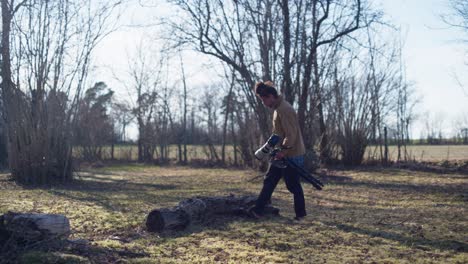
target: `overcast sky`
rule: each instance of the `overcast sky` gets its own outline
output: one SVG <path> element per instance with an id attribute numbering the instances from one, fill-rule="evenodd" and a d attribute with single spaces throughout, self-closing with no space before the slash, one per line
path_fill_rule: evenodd
<path id="1" fill-rule="evenodd" d="M 440 18 L 442 14 L 450 12 L 448 5 L 448 0 L 374 0 L 374 6 L 381 8 L 386 14 L 387 20 L 401 29 L 404 44 L 403 51 L 408 81 L 412 83 L 416 94 L 420 102 L 415 110 L 418 115 L 418 120 L 413 124 L 412 138 L 418 138 L 424 128 L 425 118 L 434 118 L 442 120 L 446 133 L 453 133 L 453 124 L 456 120 L 468 115 L 468 71 L 468 46 L 461 44 L 459 40 L 468 37 L 466 34 L 444 24 Z M 113 33 L 103 41 L 96 51 L 96 62 L 98 66 L 93 78 L 101 79 L 122 94 L 123 88 L 119 83 L 112 79 L 109 73 L 110 68 L 119 76 L 128 69 L 127 58 L 135 49 L 141 38 L 152 39 L 154 30 L 149 28 L 126 28 Z M 168 13 L 168 9 L 163 5 L 159 4 L 157 8 L 151 7 L 136 7 L 126 10 L 126 15 L 132 17 L 133 23 L 145 23 L 149 21 L 155 21 L 157 17 Z M 193 82 L 198 83 L 202 82 L 209 83 L 206 77 L 206 69 L 201 58 L 192 57 L 187 64 L 187 70 Z M 464 90 L 457 82 L 457 78 L 466 86 Z M 154 1 L 160 3 L 164 1 Z"/>

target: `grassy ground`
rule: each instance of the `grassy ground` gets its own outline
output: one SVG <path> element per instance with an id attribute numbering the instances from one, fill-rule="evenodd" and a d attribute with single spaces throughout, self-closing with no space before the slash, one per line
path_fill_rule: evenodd
<path id="1" fill-rule="evenodd" d="M 145 232 L 143 225 L 146 215 L 151 209 L 174 206 L 182 199 L 200 195 L 256 194 L 261 187 L 261 179 L 249 183 L 258 173 L 247 170 L 223 169 L 198 169 L 182 167 L 155 167 L 131 165 L 110 167 L 81 173 L 78 181 L 74 186 L 37 189 L 26 189 L 6 180 L 6 175 L 0 175 L 0 214 L 9 211 L 56 213 L 64 214 L 70 219 L 73 231 L 72 238 L 89 239 L 94 247 L 149 254 L 145 257 L 128 257 L 116 255 L 80 254 L 71 252 L 52 253 L 29 252 L 22 256 L 23 261 L 30 263 L 68 262 L 85 263 L 89 261 L 100 262 L 161 263 L 468 263 L 468 176 L 456 174 L 439 174 L 401 170 L 374 170 L 328 171 L 324 181 L 328 183 L 324 191 L 317 191 L 308 185 L 304 184 L 308 216 L 301 222 L 293 221 L 292 197 L 281 182 L 274 194 L 273 203 L 281 209 L 281 216 L 258 220 L 230 217 L 212 219 L 203 224 L 192 225 L 185 231 L 158 235 Z"/>

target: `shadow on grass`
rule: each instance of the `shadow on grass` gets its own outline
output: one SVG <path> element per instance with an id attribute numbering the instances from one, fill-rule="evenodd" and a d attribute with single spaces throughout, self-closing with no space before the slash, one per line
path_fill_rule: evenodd
<path id="1" fill-rule="evenodd" d="M 95 175 L 85 175 L 87 176 L 82 176 L 67 183 L 59 183 L 48 185 L 39 185 L 35 186 L 23 185 L 16 183 L 15 184 L 22 187 L 24 189 L 39 189 L 48 190 L 53 189 L 58 190 L 77 191 L 112 192 L 126 190 L 142 190 L 146 188 L 151 188 L 155 190 L 170 190 L 178 188 L 179 186 L 172 184 L 164 184 L 142 183 L 131 181 L 131 179 L 115 179 L 109 178 L 99 177 Z M 0 182 L 14 182 L 13 180 L 7 179 L 0 179 Z"/>
<path id="2" fill-rule="evenodd" d="M 456 184 L 457 183 L 441 183 L 441 185 L 417 183 L 407 183 L 367 181 L 359 180 L 355 179 L 352 177 L 340 175 L 335 172 L 331 173 L 320 173 L 320 179 L 323 179 L 326 184 L 330 184 L 330 183 L 347 187 L 369 188 L 374 189 L 384 189 L 392 191 L 396 191 L 427 194 L 441 194 L 459 197 L 466 199 L 466 189 L 468 189 L 468 182 Z M 409 172 L 404 170 L 405 174 L 401 175 L 402 171 L 401 169 L 394 169 L 360 168 L 356 171 L 371 173 L 374 172 L 379 174 L 378 178 L 383 178 L 386 176 L 394 176 L 400 174 L 402 178 Z M 459 179 L 468 179 L 467 177 L 450 175 L 450 178 Z M 438 177 L 431 174 L 430 176 L 420 176 L 423 177 Z M 442 176 L 440 180 L 443 180 Z"/>
<path id="3" fill-rule="evenodd" d="M 181 182 L 171 182 L 166 184 L 144 183 L 132 181 L 132 179 L 115 179 L 107 177 L 101 177 L 99 175 L 86 175 L 66 185 L 55 186 L 52 188 L 44 188 L 46 191 L 55 196 L 78 201 L 92 203 L 101 207 L 108 211 L 121 212 L 126 212 L 133 211 L 138 208 L 130 206 L 133 204 L 161 204 L 176 204 L 184 199 L 202 195 L 198 189 L 191 189 L 194 187 L 183 185 L 183 178 Z M 232 187 L 221 190 L 227 195 L 251 195 L 253 194 L 241 188 Z M 214 189 L 209 192 L 207 190 L 203 195 L 219 195 L 219 191 Z M 189 177 L 186 181 L 194 179 Z"/>
<path id="4" fill-rule="evenodd" d="M 357 167 L 352 169 L 359 171 L 368 172 L 373 172 L 377 171 L 380 172 L 384 172 L 385 174 L 389 174 L 397 172 L 401 172 L 403 170 L 417 172 L 423 172 L 428 173 L 439 174 L 444 175 L 442 174 L 450 175 L 451 179 L 455 176 L 452 175 L 460 175 L 455 177 L 464 178 L 468 178 L 468 166 L 454 167 L 446 167 L 439 165 L 435 163 L 431 163 L 406 163 L 394 164 L 390 167 L 372 166 L 371 165 L 367 166 L 363 166 Z"/>
<path id="5" fill-rule="evenodd" d="M 112 211 L 121 211 L 126 210 L 128 205 L 118 205 L 132 200 L 134 202 L 139 200 L 148 203 L 152 203 L 161 200 L 161 195 L 157 194 L 162 191 L 181 189 L 180 186 L 173 184 L 165 184 L 143 183 L 134 182 L 129 180 L 119 180 L 108 178 L 102 178 L 91 175 L 73 181 L 73 182 L 62 185 L 42 188 L 51 194 L 68 199 L 84 202 L 90 202 L 102 207 L 107 210 Z M 118 199 L 114 196 L 119 195 Z"/>
<path id="6" fill-rule="evenodd" d="M 75 242 L 71 240 L 46 240 L 42 241 L 38 241 L 28 244 L 21 244 L 10 241 L 10 248 L 14 249 L 0 253 L 0 263 L 120 263 L 124 260 L 136 258 L 148 257 L 151 255 L 141 250 L 112 249 L 91 244 L 86 240 L 80 240 L 85 242 Z"/>
<path id="7" fill-rule="evenodd" d="M 128 179 L 115 179 L 109 178 L 99 177 L 93 174 L 90 175 L 82 176 L 75 180 L 69 184 L 61 186 L 62 189 L 73 190 L 84 188 L 88 190 L 97 191 L 103 191 L 128 190 L 140 190 L 143 188 L 151 188 L 155 190 L 171 190 L 179 187 L 175 185 L 165 184 L 142 183 L 131 181 Z"/>
<path id="8" fill-rule="evenodd" d="M 391 240 L 414 247 L 421 248 L 429 247 L 438 249 L 443 250 L 453 250 L 459 252 L 468 252 L 468 245 L 467 243 L 454 240 L 432 240 L 426 239 L 422 237 L 410 236 L 406 236 L 399 234 L 387 231 L 379 230 L 366 229 L 344 224 L 326 223 L 326 224 L 335 226 L 341 230 L 347 232 L 351 232 L 366 235 L 372 237 L 378 237 Z"/>
<path id="9" fill-rule="evenodd" d="M 379 190 L 400 191 L 398 192 L 416 193 L 430 195 L 428 194 L 448 195 L 453 197 L 457 197 L 461 199 L 466 199 L 466 191 L 468 188 L 468 183 L 458 184 L 449 184 L 441 185 L 421 184 L 397 183 L 390 183 L 386 182 L 382 183 L 378 182 L 360 181 L 354 180 L 350 182 L 343 182 L 340 184 L 346 187 L 361 188 L 367 188 Z"/>

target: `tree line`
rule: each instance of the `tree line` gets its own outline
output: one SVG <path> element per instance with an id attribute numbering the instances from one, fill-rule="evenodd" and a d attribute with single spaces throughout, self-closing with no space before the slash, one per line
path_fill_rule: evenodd
<path id="1" fill-rule="evenodd" d="M 128 142 L 128 126 L 135 123 L 139 134 L 136 141 L 138 162 L 168 163 L 170 146 L 176 146 L 178 163 L 189 164 L 188 145 L 201 145 L 209 160 L 222 165 L 229 163 L 252 167 L 260 166 L 253 156 L 254 150 L 267 139 L 271 130 L 271 114 L 251 90 L 257 80 L 271 80 L 277 85 L 285 99 L 297 109 L 299 121 L 308 151 L 306 160 L 327 164 L 339 162 L 349 166 L 363 163 L 365 149 L 370 145 L 378 145 L 377 159 L 387 163 L 386 146 L 391 143 L 398 145 L 398 160 L 406 159 L 403 149 L 410 141 L 409 131 L 414 118 L 414 106 L 417 101 L 405 76 L 402 46 L 398 31 L 385 20 L 384 14 L 365 0 L 242 0 L 230 1 L 208 0 L 167 0 L 179 15 L 164 19 L 159 24 L 163 30 L 161 37 L 165 42 L 164 50 L 157 56 L 141 45 L 130 60 L 126 78 L 118 79 L 129 94 L 128 101 L 116 98 L 114 89 L 101 80 L 89 80 L 95 46 L 115 28 L 116 14 L 123 5 L 121 1 L 96 2 L 92 1 L 60 0 L 41 1 L 37 0 L 2 0 L 1 83 L 2 110 L 0 159 L 6 160 L 15 180 L 27 184 L 35 184 L 70 181 L 73 177 L 73 165 L 77 158 L 89 161 L 101 160 L 108 151 L 113 159 L 115 145 Z M 206 87 L 193 87 L 187 74 L 182 50 L 193 50 L 220 65 L 214 82 Z"/>

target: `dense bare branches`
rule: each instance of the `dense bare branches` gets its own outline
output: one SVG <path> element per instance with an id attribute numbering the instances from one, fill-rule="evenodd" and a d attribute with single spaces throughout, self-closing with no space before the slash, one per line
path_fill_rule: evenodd
<path id="1" fill-rule="evenodd" d="M 444 22 L 451 26 L 462 29 L 463 30 L 468 32 L 468 2 L 463 0 L 449 0 L 449 4 L 452 11 L 450 14 L 443 15 L 442 18 Z"/>
<path id="2" fill-rule="evenodd" d="M 108 19 L 120 2 L 116 1 L 98 4 L 87 1 L 58 0 L 52 1 L 36 1 L 30 0 L 13 7 L 13 2 L 2 1 L 2 12 L 6 15 L 3 22 L 2 45 L 3 58 L 12 58 L 5 61 L 2 75 L 4 82 L 2 88 L 6 111 L 9 139 L 10 168 L 18 181 L 31 184 L 70 180 L 72 176 L 71 152 L 72 124 L 78 108 L 78 103 L 82 89 L 86 82 L 92 52 L 97 43 L 113 28 L 108 26 Z"/>
<path id="3" fill-rule="evenodd" d="M 164 91 L 167 91 L 168 87 L 163 81 L 164 73 L 166 58 L 152 52 L 146 41 L 142 41 L 138 46 L 134 55 L 129 58 L 127 75 L 130 79 L 127 86 L 128 91 L 131 98 L 131 109 L 137 123 L 138 131 L 138 137 L 137 141 L 138 147 L 138 161 L 143 162 L 152 162 L 156 153 L 158 143 L 162 144 L 165 143 L 159 139 L 165 136 L 161 134 L 166 128 L 169 121 L 167 102 L 165 96 L 167 96 Z M 119 80 L 124 84 L 125 80 Z M 161 155 L 163 155 L 163 149 L 161 149 Z"/>
<path id="4" fill-rule="evenodd" d="M 355 130 L 362 126 L 366 127 L 362 138 L 375 137 L 376 131 L 380 131 L 384 111 L 389 111 L 387 106 L 398 102 L 391 97 L 381 98 L 385 92 L 383 87 L 388 86 L 397 89 L 395 81 L 389 72 L 385 73 L 386 66 L 395 64 L 377 65 L 375 59 L 380 56 L 374 47 L 365 49 L 368 36 L 356 32 L 361 29 L 370 27 L 376 22 L 380 23 L 381 13 L 374 11 L 367 1 L 354 0 L 340 1 L 302 1 L 286 1 L 250 0 L 227 2 L 205 0 L 201 1 L 180 0 L 171 2 L 188 18 L 166 23 L 174 33 L 171 39 L 177 45 L 188 45 L 200 52 L 214 57 L 228 65 L 239 75 L 239 87 L 243 87 L 244 95 L 255 111 L 261 130 L 265 131 L 267 127 L 264 123 L 267 116 L 260 114 L 263 109 L 252 97 L 253 93 L 249 90 L 254 80 L 259 78 L 272 80 L 281 85 L 280 89 L 287 100 L 297 106 L 300 125 L 304 134 L 307 147 L 312 150 L 318 140 L 322 160 L 326 162 L 330 157 L 334 144 L 338 143 L 333 125 L 329 120 L 334 120 L 333 111 L 329 106 L 337 98 L 346 101 L 357 96 L 366 106 L 357 101 L 350 103 L 348 110 L 361 120 L 349 126 Z M 370 56 L 370 60 L 360 59 L 371 64 L 368 69 L 357 65 L 358 58 L 367 52 Z M 345 77 L 335 72 L 348 71 L 348 67 L 357 67 L 352 76 Z M 358 105 L 364 113 L 355 112 Z M 341 129 L 343 135 L 349 140 L 348 134 L 343 134 L 345 130 Z M 340 56 L 351 60 L 346 63 Z M 372 131 L 368 130 L 368 126 L 373 126 Z"/>
<path id="5" fill-rule="evenodd" d="M 11 159 L 12 168 L 27 168 L 22 177 L 41 170 L 39 177 L 47 183 L 46 174 L 61 180 L 71 179 L 71 138 L 76 138 L 72 128 L 86 129 L 79 136 L 88 146 L 93 160 L 100 157 L 99 151 L 105 143 L 125 140 L 125 130 L 133 117 L 138 126 L 138 160 L 142 162 L 167 161 L 169 157 L 169 144 L 178 143 L 179 162 L 187 163 L 187 144 L 196 142 L 207 144 L 207 153 L 213 161 L 227 163 L 229 144 L 233 144 L 236 163 L 238 153 L 245 164 L 254 166 L 253 150 L 270 132 L 270 114 L 251 90 L 257 80 L 272 80 L 297 110 L 306 145 L 310 151 L 318 147 L 323 162 L 339 157 L 347 164 L 359 164 L 362 160 L 364 151 L 369 142 L 381 145 L 384 126 L 393 126 L 401 142 L 407 139 L 410 120 L 410 95 L 399 65 L 398 52 L 390 48 L 392 44 L 380 43 L 380 35 L 369 33 L 380 20 L 380 13 L 373 10 L 367 0 L 332 1 L 328 0 L 242 0 L 232 1 L 210 0 L 168 0 L 176 10 L 170 19 L 164 21 L 165 37 L 176 52 L 188 47 L 221 63 L 225 70 L 224 82 L 210 81 L 211 85 L 204 84 L 200 89 L 206 90 L 200 98 L 195 95 L 185 67 L 186 63 L 180 58 L 181 77 L 174 77 L 169 51 L 162 60 L 152 52 L 152 43 L 138 46 L 136 55 L 130 59 L 127 77 L 118 81 L 129 90 L 129 103 L 122 100 L 115 104 L 106 101 L 105 105 L 116 109 L 100 117 L 94 110 L 94 101 L 109 98 L 107 93 L 82 96 L 84 87 L 89 87 L 88 72 L 92 64 L 92 53 L 96 45 L 115 27 L 109 20 L 121 1 L 106 2 L 63 0 L 43 1 L 29 0 L 19 2 L 3 1 L 3 30 L 2 93 L 11 147 L 10 152 L 18 154 Z M 182 79 L 179 91 L 176 80 Z M 89 134 L 96 128 L 101 133 Z M 103 126 L 93 126 L 96 122 Z"/>
<path id="6" fill-rule="evenodd" d="M 263 79 L 277 79 L 277 59 L 278 43 L 276 35 L 279 29 L 276 1 L 232 1 L 225 2 L 216 0 L 196 1 L 170 1 L 177 6 L 187 15 L 187 19 L 179 19 L 167 22 L 171 29 L 171 40 L 177 45 L 187 44 L 199 52 L 215 57 L 234 69 L 242 81 L 241 88 L 248 103 L 255 109 L 265 136 L 268 130 L 267 113 L 261 103 L 254 95 L 251 90 L 256 80 Z"/>

